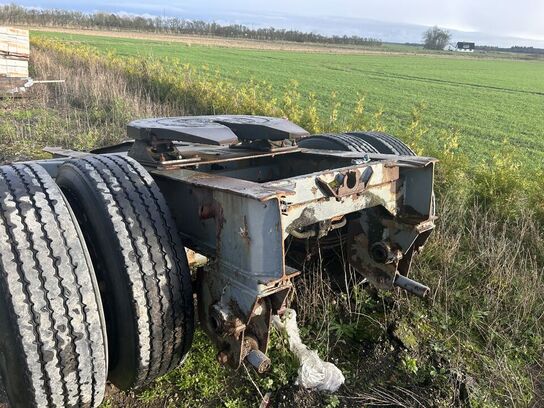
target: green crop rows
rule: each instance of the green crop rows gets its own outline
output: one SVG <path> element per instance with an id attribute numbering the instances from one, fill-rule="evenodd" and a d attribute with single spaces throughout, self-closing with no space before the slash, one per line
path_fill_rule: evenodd
<path id="1" fill-rule="evenodd" d="M 489 150 L 506 140 L 515 148 L 541 163 L 544 159 L 544 61 L 528 61 L 505 59 L 392 54 L 348 55 L 262 50 L 245 50 L 224 47 L 192 46 L 172 42 L 90 36 L 58 33 L 39 33 L 40 36 L 51 36 L 90 45 L 106 52 L 110 50 L 126 56 L 151 55 L 157 58 L 177 58 L 196 67 L 205 65 L 211 70 L 219 69 L 223 76 L 235 81 L 244 82 L 250 79 L 265 80 L 278 89 L 278 97 L 289 81 L 296 80 L 302 93 L 314 92 L 319 100 L 325 100 L 321 109 L 326 109 L 331 93 L 335 92 L 342 109 L 351 109 L 358 92 L 366 96 L 368 110 L 384 109 L 383 121 L 389 132 L 394 133 L 408 117 L 413 105 L 422 102 L 426 104 L 425 117 L 430 126 L 441 129 L 445 128 L 456 129 L 461 136 L 462 148 L 470 155 L 486 155 Z"/>

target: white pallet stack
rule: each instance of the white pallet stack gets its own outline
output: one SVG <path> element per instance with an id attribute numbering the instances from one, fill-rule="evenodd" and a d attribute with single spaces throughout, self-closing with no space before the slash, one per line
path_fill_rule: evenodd
<path id="1" fill-rule="evenodd" d="M 29 70 L 28 65 L 30 51 L 28 30 L 6 27 L 0 27 L 0 93 L 14 93 L 24 90 L 24 84 L 29 80 Z"/>

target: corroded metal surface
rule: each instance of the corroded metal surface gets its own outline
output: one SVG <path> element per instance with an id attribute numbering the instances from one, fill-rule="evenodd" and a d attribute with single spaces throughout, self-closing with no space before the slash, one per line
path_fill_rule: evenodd
<path id="1" fill-rule="evenodd" d="M 152 134 L 153 126 L 138 122 L 130 136 L 138 139 L 96 152 L 113 151 L 135 157 L 145 165 L 166 198 L 186 247 L 207 263 L 195 263 L 199 315 L 201 324 L 219 348 L 218 361 L 237 368 L 245 358 L 261 369 L 269 364 L 266 355 L 271 315 L 281 313 L 299 272 L 286 264 L 286 243 L 293 239 L 305 242 L 328 239 L 332 231 L 346 238 L 338 241 L 328 240 L 335 245 L 342 245 L 350 265 L 377 288 L 390 290 L 396 285 L 423 296 L 427 291 L 425 286 L 406 278 L 414 255 L 420 250 L 435 226 L 433 178 L 435 158 L 302 149 L 295 146 L 274 150 L 275 143 L 269 143 L 269 150 L 252 150 L 253 142 L 234 148 L 227 146 L 197 145 L 186 142 L 220 134 L 216 141 L 227 140 L 232 134 L 249 138 L 266 137 L 267 143 L 276 138 L 290 138 L 292 128 L 282 120 L 270 121 L 260 118 L 228 117 L 213 118 L 177 119 L 161 121 L 160 138 Z M 53 176 L 61 159 L 42 162 Z M 56 150 L 59 156 L 72 156 L 71 152 Z M 185 142 L 175 142 L 181 137 Z"/>
<path id="2" fill-rule="evenodd" d="M 356 163 L 346 167 L 345 157 L 330 154 L 325 165 L 332 166 L 337 159 L 338 167 L 265 182 L 256 182 L 245 179 L 263 171 L 254 155 L 248 153 L 246 159 L 253 163 L 246 172 L 243 158 L 221 163 L 221 153 L 214 158 L 214 166 L 228 163 L 228 168 L 197 166 L 166 170 L 162 169 L 150 170 L 175 212 L 179 212 L 179 228 L 186 240 L 186 245 L 212 259 L 212 266 L 200 272 L 198 293 L 201 321 L 222 352 L 221 360 L 236 368 L 244 358 L 244 342 L 249 332 L 262 352 L 266 352 L 270 316 L 281 311 L 286 296 L 293 284 L 293 275 L 286 266 L 284 242 L 290 236 L 317 228 L 313 235 L 323 235 L 336 223 L 346 224 L 344 216 L 351 215 L 348 224 L 349 262 L 365 277 L 379 288 L 391 289 L 401 269 L 406 274 L 414 249 L 414 242 L 421 232 L 433 228 L 432 189 L 433 159 L 409 158 L 381 160 L 363 159 L 360 154 L 346 163 Z M 387 242 L 382 244 L 392 252 L 383 259 L 372 258 L 370 248 L 385 237 Z M 281 156 L 287 161 L 304 163 L 300 156 L 293 154 Z M 416 194 L 407 193 L 407 188 L 416 188 Z"/>
<path id="3" fill-rule="evenodd" d="M 307 131 L 287 120 L 269 117 L 240 115 L 217 115 L 211 116 L 170 117 L 135 120 L 128 125 L 128 136 L 137 140 L 148 140 L 153 138 L 164 140 L 173 140 L 197 143 L 224 145 L 232 144 L 242 140 L 273 140 L 296 139 L 308 135 Z"/>

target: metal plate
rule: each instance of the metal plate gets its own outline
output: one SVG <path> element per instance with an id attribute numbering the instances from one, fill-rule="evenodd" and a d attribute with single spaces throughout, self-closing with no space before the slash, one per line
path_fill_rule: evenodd
<path id="1" fill-rule="evenodd" d="M 171 140 L 218 145 L 235 143 L 241 140 L 273 140 L 296 139 L 309 135 L 306 130 L 285 119 L 259 116 L 233 115 L 216 115 L 212 116 L 178 117 L 145 119 L 131 122 L 128 126 L 128 137 L 140 140 L 149 140 L 153 138 L 160 140 Z"/>

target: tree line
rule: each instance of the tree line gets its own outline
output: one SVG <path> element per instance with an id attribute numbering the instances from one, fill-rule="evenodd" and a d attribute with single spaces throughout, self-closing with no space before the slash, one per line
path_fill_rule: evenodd
<path id="1" fill-rule="evenodd" d="M 544 48 L 538 48 L 530 46 L 514 46 L 507 48 L 508 47 L 486 46 L 476 46 L 475 49 L 482 51 L 487 51 L 510 52 L 514 53 L 533 54 L 540 54 L 544 55 Z"/>
<path id="2" fill-rule="evenodd" d="M 87 29 L 120 30 L 127 30 L 162 33 L 210 36 L 217 36 L 231 38 L 245 38 L 259 40 L 319 43 L 349 45 L 380 46 L 383 42 L 378 39 L 355 36 L 326 36 L 319 34 L 294 30 L 278 29 L 273 27 L 253 29 L 243 25 L 237 24 L 226 25 L 198 20 L 192 20 L 175 17 L 146 17 L 134 15 L 123 15 L 102 12 L 86 13 L 75 11 L 52 9 L 31 9 L 12 4 L 0 6 L 0 21 L 4 24 L 11 24 L 62 27 L 75 27 Z"/>

